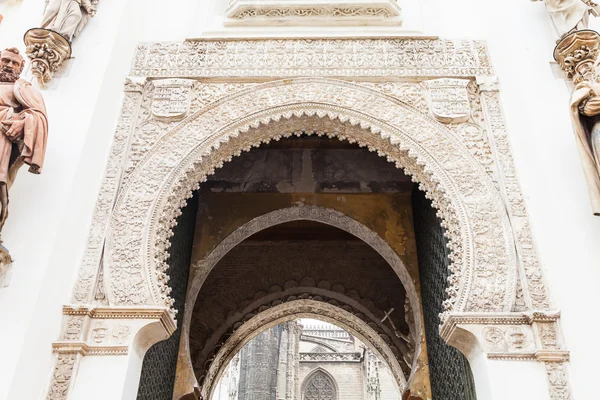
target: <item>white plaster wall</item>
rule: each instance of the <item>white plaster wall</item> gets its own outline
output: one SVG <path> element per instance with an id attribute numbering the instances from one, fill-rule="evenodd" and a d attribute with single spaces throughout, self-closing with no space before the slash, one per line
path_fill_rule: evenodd
<path id="1" fill-rule="evenodd" d="M 38 399 L 44 391 L 51 365 L 50 345 L 58 336 L 62 303 L 67 303 L 84 247 L 92 212 L 104 169 L 122 98 L 122 89 L 136 42 L 144 40 L 182 40 L 187 37 L 198 37 L 206 30 L 209 35 L 256 35 L 285 36 L 294 33 L 303 36 L 389 34 L 391 29 L 354 28 L 268 29 L 225 29 L 216 14 L 225 1 L 191 0 L 102 0 L 97 15 L 74 45 L 75 59 L 68 74 L 59 80 L 57 86 L 44 92 L 50 116 L 50 135 L 45 168 L 41 176 L 33 176 L 23 170 L 11 192 L 11 214 L 3 235 L 16 261 L 11 286 L 0 290 L 0 399 Z M 492 61 L 501 82 L 501 94 L 518 171 L 546 275 L 557 308 L 562 310 L 562 329 L 572 357 L 570 371 L 575 399 L 596 398 L 596 361 L 600 356 L 600 348 L 594 345 L 599 324 L 591 314 L 592 296 L 600 285 L 600 218 L 592 218 L 585 183 L 576 149 L 567 109 L 569 92 L 565 82 L 554 77 L 551 67 L 554 34 L 543 4 L 520 0 L 406 0 L 405 25 L 391 32 L 406 35 L 416 34 L 487 40 Z M 43 1 L 25 0 L 20 9 L 18 21 L 0 25 L 0 44 L 5 47 L 22 44 L 22 33 L 39 22 Z M 521 399 L 520 393 L 528 393 L 526 387 L 512 387 L 511 398 Z M 522 369 L 503 365 L 501 373 L 506 374 Z M 539 376 L 538 368 L 530 365 L 532 375 Z"/>

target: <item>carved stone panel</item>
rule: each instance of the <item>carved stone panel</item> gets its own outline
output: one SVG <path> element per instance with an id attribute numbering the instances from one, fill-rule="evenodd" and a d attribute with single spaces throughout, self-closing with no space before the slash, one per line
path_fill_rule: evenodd
<path id="1" fill-rule="evenodd" d="M 193 81 L 181 79 L 166 79 L 154 81 L 155 88 L 152 103 L 152 114 L 156 119 L 168 121 L 171 120 L 181 120 L 188 114 L 190 107 Z"/>
<path id="2" fill-rule="evenodd" d="M 440 122 L 447 123 L 459 123 L 466 122 L 470 115 L 470 108 L 469 97 L 467 91 L 468 80 L 445 78 L 427 81 L 425 85 L 429 88 L 431 112 Z"/>

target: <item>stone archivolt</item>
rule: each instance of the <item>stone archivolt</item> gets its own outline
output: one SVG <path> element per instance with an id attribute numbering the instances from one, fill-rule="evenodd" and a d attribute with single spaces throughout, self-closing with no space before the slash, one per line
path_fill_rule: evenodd
<path id="1" fill-rule="evenodd" d="M 135 306 L 172 307 L 166 265 L 174 221 L 194 189 L 225 162 L 262 143 L 296 134 L 324 135 L 359 143 L 406 170 L 434 202 L 447 234 L 452 262 L 443 318 L 444 337 L 452 343 L 452 333 L 462 329 L 472 330 L 483 344 L 482 327 L 497 324 L 494 313 L 509 314 L 510 324 L 524 326 L 525 332 L 505 332 L 520 347 L 527 340 L 528 350 L 544 348 L 547 359 L 566 358 L 555 318 L 539 322 L 514 314 L 518 278 L 522 308 L 548 313 L 550 306 L 513 163 L 497 91 L 484 42 L 421 39 L 319 40 L 196 41 L 180 43 L 146 43 L 139 46 L 132 68 L 134 77 L 126 84 L 126 94 L 105 177 L 92 222 L 88 246 L 73 296 L 74 303 L 92 303 L 103 258 L 104 295 L 111 307 Z M 426 106 L 430 98 L 424 80 L 449 77 L 466 79 L 470 114 L 464 117 L 464 96 L 460 117 L 447 126 L 435 120 Z M 157 85 L 145 79 L 179 78 L 197 81 L 183 91 L 173 90 L 172 82 L 163 86 L 160 109 L 152 107 Z M 324 78 L 294 78 L 298 76 L 335 76 L 355 80 L 377 80 L 377 83 L 349 82 Z M 559 387 L 566 378 L 554 370 L 551 377 Z M 399 82 L 405 77 L 421 83 Z M 174 107 L 166 103 L 173 99 L 178 102 Z M 507 346 L 507 356 L 515 351 Z M 269 77 L 275 81 L 260 84 Z M 211 83 L 197 80 L 213 78 Z"/>

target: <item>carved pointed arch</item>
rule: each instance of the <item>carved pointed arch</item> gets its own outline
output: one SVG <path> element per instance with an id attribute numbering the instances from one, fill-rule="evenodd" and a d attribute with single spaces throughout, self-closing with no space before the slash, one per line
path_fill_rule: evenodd
<path id="1" fill-rule="evenodd" d="M 444 304 L 446 312 L 490 312 L 511 311 L 515 296 L 516 264 L 514 241 L 507 214 L 499 193 L 491 179 L 457 136 L 451 131 L 428 116 L 393 98 L 376 91 L 343 81 L 320 78 L 298 78 L 262 84 L 222 98 L 187 119 L 161 138 L 158 143 L 135 169 L 117 199 L 107 235 L 105 258 L 106 292 L 111 305 L 141 305 L 172 306 L 166 272 L 169 243 L 175 221 L 187 199 L 211 173 L 233 157 L 263 143 L 296 133 L 323 134 L 357 143 L 379 153 L 412 176 L 433 201 L 447 234 L 452 260 L 447 299 Z"/>
<path id="2" fill-rule="evenodd" d="M 301 386 L 301 400 L 337 400 L 339 392 L 336 380 L 329 372 L 322 368 L 318 367 L 306 376 Z"/>

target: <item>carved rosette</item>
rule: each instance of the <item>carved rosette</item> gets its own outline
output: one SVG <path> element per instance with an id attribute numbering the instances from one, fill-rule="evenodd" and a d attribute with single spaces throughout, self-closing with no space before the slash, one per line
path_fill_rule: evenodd
<path id="1" fill-rule="evenodd" d="M 40 86 L 44 87 L 52 78 L 54 74 L 61 66 L 65 60 L 71 57 L 71 46 L 67 40 L 59 34 L 51 30 L 40 28 L 34 28 L 27 31 L 24 36 L 24 42 L 26 46 L 26 55 L 30 58 L 32 72 L 39 82 Z"/>
<path id="2" fill-rule="evenodd" d="M 585 80 L 597 80 L 595 69 L 595 65 L 597 61 L 600 47 L 600 34 L 592 30 L 575 31 L 564 37 L 557 45 L 554 51 L 554 58 L 568 77 L 573 79 L 574 83 L 577 84 Z"/>

